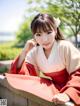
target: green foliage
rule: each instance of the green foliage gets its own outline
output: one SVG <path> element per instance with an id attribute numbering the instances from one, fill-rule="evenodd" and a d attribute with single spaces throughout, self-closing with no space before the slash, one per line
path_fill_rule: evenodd
<path id="1" fill-rule="evenodd" d="M 17 45 L 20 46 L 24 46 L 24 45 L 28 39 L 32 38 L 31 34 L 32 36 L 29 26 L 29 20 L 27 18 L 22 25 L 21 24 L 20 28 L 16 34 L 17 36 L 18 42 L 17 40 Z"/>
<path id="2" fill-rule="evenodd" d="M 55 15 L 55 16 L 60 17 L 60 18 L 64 24 L 65 27 L 65 25 L 69 26 L 73 33 L 74 36 L 75 34 L 75 36 L 79 33 L 80 29 L 80 5 L 79 7 L 80 3 L 78 0 L 74 1 L 76 0 L 56 0 L 56 2 L 48 2 L 47 5 L 48 5 L 47 12 L 48 12 Z"/>
<path id="3" fill-rule="evenodd" d="M 7 44 L 1 44 L 0 47 L 0 60 L 10 60 L 14 59 L 18 54 L 19 56 L 19 54 L 21 50 L 21 48 L 12 47 L 14 46 L 10 43 L 11 44 L 7 43 L 9 44 L 5 43 Z"/>

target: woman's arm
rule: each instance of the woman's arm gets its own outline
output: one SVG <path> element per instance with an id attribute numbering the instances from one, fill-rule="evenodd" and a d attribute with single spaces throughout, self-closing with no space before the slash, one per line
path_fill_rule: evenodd
<path id="1" fill-rule="evenodd" d="M 62 93 L 63 92 L 67 94 L 74 102 L 75 104 L 80 105 L 80 69 L 77 70 L 71 74 L 69 80 L 66 85 L 62 88 L 60 92 Z"/>
<path id="2" fill-rule="evenodd" d="M 27 54 L 36 44 L 37 43 L 33 40 L 35 39 L 30 39 L 32 40 L 28 40 L 25 45 L 19 57 L 17 65 L 17 68 L 20 69 L 24 61 Z"/>
<path id="3" fill-rule="evenodd" d="M 32 39 L 30 40 L 28 40 L 25 45 L 24 48 L 19 56 L 14 59 L 11 65 L 11 67 L 9 71 L 9 73 L 16 74 L 29 74 L 29 72 L 26 66 L 26 63 L 24 61 L 27 54 L 35 45 L 34 40 Z"/>
<path id="4" fill-rule="evenodd" d="M 58 94 L 53 97 L 53 101 L 56 102 L 62 103 L 67 102 L 70 100 L 72 100 L 75 104 L 80 105 L 80 51 L 76 48 L 69 42 L 65 41 L 63 41 L 60 48 L 60 55 L 61 53 L 60 57 L 61 56 L 63 61 L 68 73 L 69 73 L 69 79 L 64 87 L 60 90 L 59 94 Z"/>
<path id="5" fill-rule="evenodd" d="M 64 47 L 64 58 L 65 64 L 67 71 L 69 74 L 69 79 L 66 85 L 62 88 L 60 92 L 62 93 L 66 93 L 70 98 L 71 99 L 73 100 L 75 104 L 80 105 L 80 52 L 72 43 L 68 42 L 67 41 Z"/>

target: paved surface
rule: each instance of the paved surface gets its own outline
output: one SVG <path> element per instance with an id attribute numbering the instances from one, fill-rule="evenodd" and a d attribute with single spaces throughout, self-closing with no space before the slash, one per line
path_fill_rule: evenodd
<path id="1" fill-rule="evenodd" d="M 0 64 L 6 65 L 7 64 L 8 65 L 9 63 L 10 65 L 13 60 L 6 60 L 4 61 L 0 61 Z"/>

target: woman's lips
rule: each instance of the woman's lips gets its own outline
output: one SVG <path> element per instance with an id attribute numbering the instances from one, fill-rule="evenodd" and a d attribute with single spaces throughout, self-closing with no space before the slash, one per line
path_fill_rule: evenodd
<path id="1" fill-rule="evenodd" d="M 48 44 L 44 44 L 42 45 L 47 46 L 51 43 L 46 43 Z"/>

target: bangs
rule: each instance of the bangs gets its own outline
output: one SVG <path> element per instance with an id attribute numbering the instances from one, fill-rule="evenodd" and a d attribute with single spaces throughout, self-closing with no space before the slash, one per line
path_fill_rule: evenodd
<path id="1" fill-rule="evenodd" d="M 38 33 L 46 32 L 51 31 L 55 28 L 54 27 L 51 21 L 47 20 L 46 21 L 42 20 L 44 21 L 36 20 L 36 22 L 34 22 L 32 29 L 33 34 Z"/>

